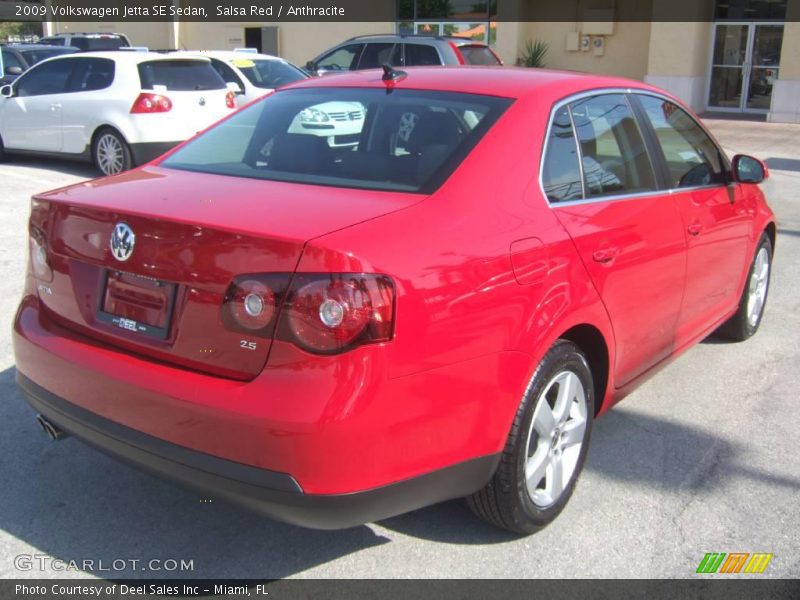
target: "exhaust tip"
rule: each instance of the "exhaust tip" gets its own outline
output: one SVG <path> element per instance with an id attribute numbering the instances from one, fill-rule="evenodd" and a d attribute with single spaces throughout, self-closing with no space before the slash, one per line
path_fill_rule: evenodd
<path id="1" fill-rule="evenodd" d="M 49 437 L 51 441 L 58 441 L 68 437 L 67 433 L 60 429 L 40 414 L 37 414 L 36 420 L 43 432 Z"/>

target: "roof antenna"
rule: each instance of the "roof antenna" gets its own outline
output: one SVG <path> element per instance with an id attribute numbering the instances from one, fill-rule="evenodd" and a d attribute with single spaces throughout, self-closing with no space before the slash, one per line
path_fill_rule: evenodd
<path id="1" fill-rule="evenodd" d="M 395 70 L 390 63 L 387 63 L 382 64 L 383 72 L 382 80 L 386 82 L 393 82 L 405 78 L 407 75 L 407 73 L 401 70 Z"/>

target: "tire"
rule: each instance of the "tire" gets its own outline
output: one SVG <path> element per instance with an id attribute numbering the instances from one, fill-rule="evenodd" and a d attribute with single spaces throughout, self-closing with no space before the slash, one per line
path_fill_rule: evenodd
<path id="1" fill-rule="evenodd" d="M 744 341 L 751 337 L 757 332 L 762 320 L 768 295 L 773 253 L 772 246 L 770 239 L 766 234 L 762 234 L 756 249 L 746 280 L 737 311 L 718 331 L 720 335 L 735 341 Z"/>
<path id="2" fill-rule="evenodd" d="M 7 160 L 7 156 L 5 152 L 4 142 L 3 141 L 1 136 L 0 139 L 0 162 L 4 162 Z"/>
<path id="3" fill-rule="evenodd" d="M 555 519 L 569 500 L 586 458 L 594 413 L 594 391 L 591 371 L 584 354 L 573 342 L 559 339 L 551 348 L 540 363 L 521 401 L 499 464 L 491 481 L 481 490 L 467 498 L 468 505 L 477 516 L 492 525 L 516 533 L 526 535 L 540 530 Z M 526 477 L 526 470 L 532 474 L 530 490 Z M 561 479 L 552 473 L 560 464 Z M 548 415 L 555 418 L 551 424 Z"/>
<path id="4" fill-rule="evenodd" d="M 92 155 L 93 161 L 97 169 L 104 175 L 113 175 L 131 169 L 133 165 L 131 150 L 127 143 L 119 133 L 112 129 L 108 128 L 99 131 L 95 136 L 92 145 Z"/>

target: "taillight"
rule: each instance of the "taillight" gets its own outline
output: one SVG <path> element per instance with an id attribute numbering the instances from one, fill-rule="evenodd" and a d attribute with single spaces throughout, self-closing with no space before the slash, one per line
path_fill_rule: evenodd
<path id="1" fill-rule="evenodd" d="M 47 245 L 44 234 L 37 227 L 31 227 L 29 238 L 30 260 L 33 273 L 39 279 L 46 281 L 50 281 L 53 275 L 52 270 L 49 264 Z"/>
<path id="2" fill-rule="evenodd" d="M 267 338 L 275 333 L 276 339 L 290 342 L 309 352 L 319 354 L 333 354 L 343 352 L 361 345 L 392 340 L 394 328 L 394 305 L 395 289 L 391 279 L 382 275 L 357 273 L 353 274 L 296 274 L 289 290 L 285 289 L 290 275 L 256 275 L 237 278 L 229 287 L 223 304 L 222 319 L 227 328 Z"/>
<path id="3" fill-rule="evenodd" d="M 465 65 L 465 59 L 458 47 L 453 41 L 448 42 L 452 49 L 455 55 L 459 65 Z"/>
<path id="4" fill-rule="evenodd" d="M 225 98 L 226 103 L 226 107 L 230 109 L 235 109 L 236 107 L 236 102 L 235 95 L 232 91 L 228 91 Z"/>
<path id="5" fill-rule="evenodd" d="M 162 113 L 169 112 L 172 108 L 172 101 L 167 97 L 162 95 L 151 93 L 143 93 L 138 96 L 131 109 L 131 114 L 143 114 Z"/>

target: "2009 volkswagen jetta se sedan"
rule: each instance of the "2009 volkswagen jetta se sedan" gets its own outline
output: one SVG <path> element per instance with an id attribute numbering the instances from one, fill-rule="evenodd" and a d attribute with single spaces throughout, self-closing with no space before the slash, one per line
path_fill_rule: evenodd
<path id="1" fill-rule="evenodd" d="M 680 101 L 640 82 L 542 70 L 421 68 L 400 72 L 387 68 L 294 84 L 248 106 L 148 166 L 35 196 L 31 204 L 29 273 L 13 330 L 19 385 L 51 438 L 73 435 L 117 457 L 217 498 L 234 501 L 286 522 L 321 528 L 348 527 L 451 498 L 466 497 L 474 512 L 492 524 L 520 533 L 531 533 L 555 518 L 570 497 L 587 454 L 592 421 L 667 361 L 717 329 L 737 341 L 756 333 L 764 311 L 776 232 L 772 214 L 757 184 L 768 174 L 760 160 L 739 154 L 731 159 Z M 318 132 L 349 116 L 320 110 L 319 106 L 353 106 L 363 126 L 346 145 L 332 143 Z"/>

